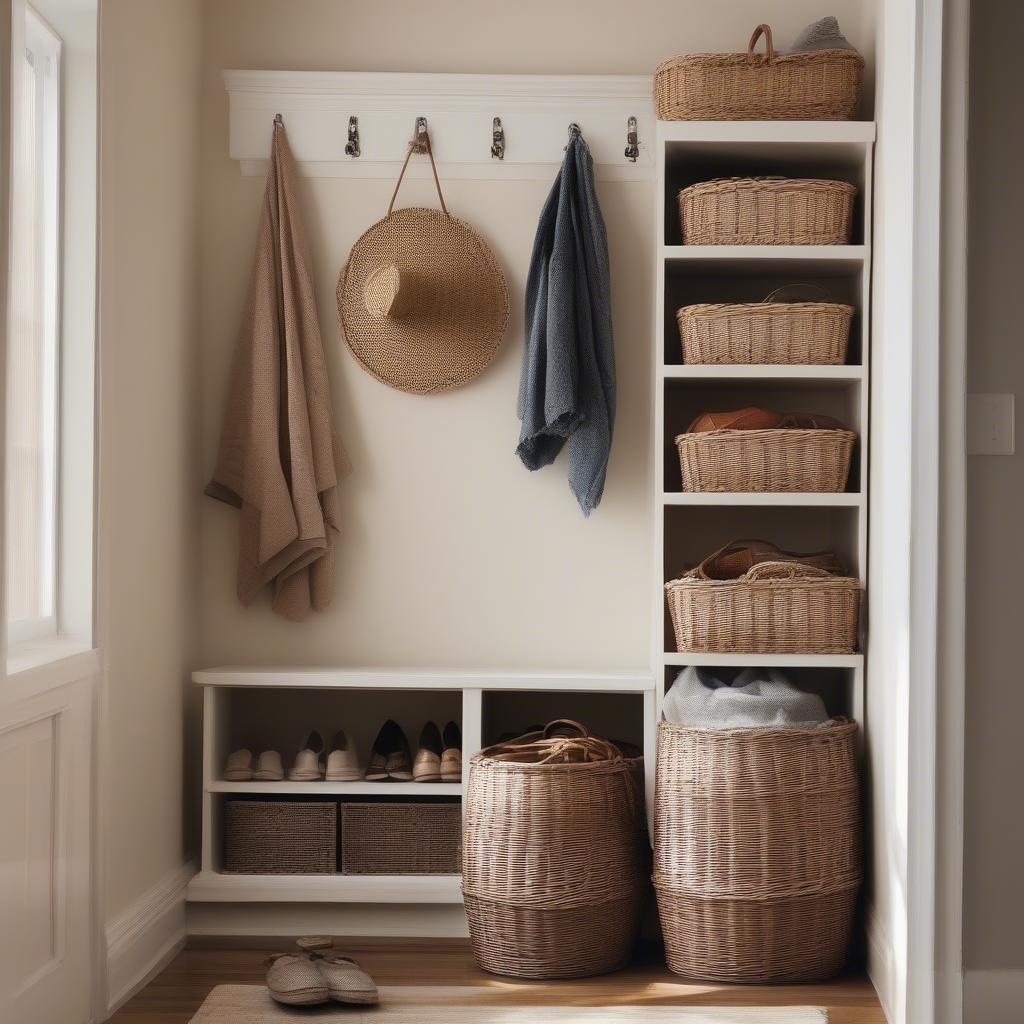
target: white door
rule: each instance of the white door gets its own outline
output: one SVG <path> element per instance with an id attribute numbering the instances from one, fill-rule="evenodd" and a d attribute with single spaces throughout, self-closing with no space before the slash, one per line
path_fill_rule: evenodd
<path id="1" fill-rule="evenodd" d="M 21 0 L 0 0 L 0 402 L 0 763 L 0 1020 L 5 1024 L 86 1024 L 92 1017 L 94 756 L 93 742 L 101 664 L 92 646 L 91 602 L 77 599 L 92 592 L 91 537 L 76 549 L 61 513 L 85 522 L 91 535 L 91 470 L 82 494 L 64 488 L 62 431 L 74 428 L 87 435 L 93 424 L 71 424 L 65 415 L 61 371 L 65 351 L 62 313 L 76 326 L 89 321 L 73 303 L 64 304 L 61 280 L 69 271 L 67 255 L 96 247 L 76 229 L 65 246 L 61 223 L 82 224 L 67 190 L 66 167 L 89 157 L 89 141 L 68 135 L 67 97 L 60 17 L 76 8 L 66 0 L 38 0 L 38 12 Z M 72 605 L 84 609 L 84 624 L 68 612 Z"/>

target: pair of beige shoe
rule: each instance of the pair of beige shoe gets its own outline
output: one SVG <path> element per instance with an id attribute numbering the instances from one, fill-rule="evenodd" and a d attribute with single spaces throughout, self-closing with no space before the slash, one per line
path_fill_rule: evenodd
<path id="1" fill-rule="evenodd" d="M 268 992 L 276 1002 L 291 1006 L 309 1006 L 325 1004 L 331 1001 L 356 1005 L 373 1005 L 379 1001 L 376 985 L 358 963 L 333 951 L 333 940 L 327 936 L 302 937 L 295 942 L 302 952 L 295 954 L 277 954 L 271 957 L 267 977 Z"/>

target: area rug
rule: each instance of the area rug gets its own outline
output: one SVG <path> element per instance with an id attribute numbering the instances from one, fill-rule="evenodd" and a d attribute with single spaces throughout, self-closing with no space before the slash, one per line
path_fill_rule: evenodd
<path id="1" fill-rule="evenodd" d="M 291 1009 L 275 1004 L 263 986 L 222 985 L 214 989 L 192 1020 L 192 1024 L 289 1024 L 302 1020 L 312 1020 L 324 1024 L 470 1024 L 662 1024 L 828 1024 L 826 1010 L 812 1007 L 747 1007 L 739 1008 L 621 1005 L 594 1007 L 573 1005 L 511 1006 L 515 994 L 482 988 L 402 987 L 381 988 L 381 1005 L 372 1008 L 335 1005 Z M 490 1005 L 496 998 L 504 1001 L 506 1005 Z"/>

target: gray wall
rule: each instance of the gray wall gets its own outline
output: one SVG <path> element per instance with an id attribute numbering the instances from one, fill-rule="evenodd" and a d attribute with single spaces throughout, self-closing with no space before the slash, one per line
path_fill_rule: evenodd
<path id="1" fill-rule="evenodd" d="M 1024 745 L 1020 733 L 1024 712 L 1024 668 L 1020 659 L 1024 634 L 1024 598 L 1019 584 L 1024 575 L 1024 441 L 1018 428 L 1014 457 L 973 456 L 968 459 L 967 712 L 966 832 L 964 957 L 968 976 L 968 1022 L 996 1023 L 973 999 L 981 985 L 1021 984 L 1024 976 L 972 977 L 973 972 L 1024 971 Z M 1024 264 L 1020 250 L 1024 229 L 1024 195 L 1021 191 L 1024 145 L 1020 108 L 1024 93 L 1024 67 L 1018 43 L 1024 36 L 1024 5 L 997 0 L 976 0 L 972 3 L 969 146 L 968 392 L 1017 392 L 1019 419 L 1024 419 L 1024 340 L 1020 310 Z"/>

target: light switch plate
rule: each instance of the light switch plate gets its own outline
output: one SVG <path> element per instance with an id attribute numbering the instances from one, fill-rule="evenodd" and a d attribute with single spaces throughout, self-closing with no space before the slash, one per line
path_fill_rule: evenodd
<path id="1" fill-rule="evenodd" d="M 966 417 L 966 437 L 967 455 L 1014 455 L 1015 449 L 1014 394 L 983 394 L 967 394 Z"/>

